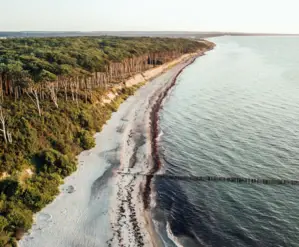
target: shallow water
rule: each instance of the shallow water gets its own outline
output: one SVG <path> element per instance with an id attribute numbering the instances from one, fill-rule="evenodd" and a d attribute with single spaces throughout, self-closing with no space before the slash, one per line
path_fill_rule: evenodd
<path id="1" fill-rule="evenodd" d="M 179 176 L 209 176 L 242 177 L 272 179 L 298 179 L 299 175 L 299 57 L 298 37 L 221 37 L 211 40 L 217 44 L 216 48 L 187 68 L 179 77 L 176 85 L 168 96 L 160 113 L 160 126 L 162 134 L 159 138 L 161 157 L 164 161 L 163 174 Z M 221 182 L 205 182 L 167 179 L 162 177 L 155 180 L 157 205 L 154 211 L 157 228 L 166 246 L 175 246 L 179 243 L 184 246 L 299 246 L 299 186 L 285 185 L 248 184 Z"/>

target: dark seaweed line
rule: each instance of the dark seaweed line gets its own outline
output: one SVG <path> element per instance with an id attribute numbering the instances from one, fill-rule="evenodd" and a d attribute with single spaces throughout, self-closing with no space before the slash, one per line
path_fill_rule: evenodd
<path id="1" fill-rule="evenodd" d="M 123 175 L 139 176 L 160 178 L 172 180 L 192 181 L 213 182 L 226 182 L 237 183 L 258 184 L 279 185 L 299 185 L 299 180 L 280 179 L 262 178 L 255 178 L 237 177 L 233 177 L 211 176 L 176 176 L 160 174 L 152 175 L 152 174 L 130 173 L 120 173 Z"/>
<path id="2" fill-rule="evenodd" d="M 151 135 L 152 155 L 153 165 L 151 170 L 147 176 L 146 177 L 146 181 L 143 194 L 143 198 L 144 208 L 148 209 L 150 203 L 151 185 L 152 178 L 153 178 L 155 173 L 161 168 L 161 163 L 158 152 L 158 146 L 157 139 L 159 132 L 158 126 L 159 112 L 160 109 L 164 99 L 167 95 L 170 89 L 174 86 L 176 82 L 178 77 L 186 67 L 190 65 L 200 56 L 204 55 L 204 53 L 200 53 L 200 54 L 193 58 L 184 66 L 180 69 L 172 80 L 170 84 L 159 96 L 153 107 L 150 115 L 151 125 Z"/>

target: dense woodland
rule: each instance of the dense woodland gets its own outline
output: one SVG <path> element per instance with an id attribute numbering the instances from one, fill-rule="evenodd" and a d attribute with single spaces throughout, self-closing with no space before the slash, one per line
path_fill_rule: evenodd
<path id="1" fill-rule="evenodd" d="M 94 144 L 93 134 L 101 129 L 112 113 L 124 99 L 133 94 L 137 87 L 116 89 L 112 89 L 116 83 L 121 84 L 127 78 L 133 75 L 172 60 L 185 53 L 195 52 L 200 49 L 211 49 L 211 44 L 183 39 L 155 38 L 73 37 L 71 38 L 27 38 L 0 40 L 0 192 L 0 246 L 15 246 L 17 240 L 31 227 L 33 214 L 52 201 L 59 191 L 58 187 L 64 178 L 76 170 L 76 161 L 75 156 L 83 150 L 92 148 Z M 109 104 L 102 104 L 103 95 L 112 90 L 117 91 L 119 96 Z"/>
<path id="2" fill-rule="evenodd" d="M 161 64 L 171 60 L 182 54 L 195 51 L 199 48 L 201 43 L 193 41 L 181 39 L 143 38 L 100 38 L 83 37 L 79 38 L 41 38 L 0 40 L 0 86 L 0 94 L 10 95 L 19 98 L 23 93 L 31 92 L 35 89 L 42 92 L 63 90 L 67 91 L 86 90 L 106 85 L 112 82 L 117 82 L 135 73 L 143 71 L 153 66 Z"/>

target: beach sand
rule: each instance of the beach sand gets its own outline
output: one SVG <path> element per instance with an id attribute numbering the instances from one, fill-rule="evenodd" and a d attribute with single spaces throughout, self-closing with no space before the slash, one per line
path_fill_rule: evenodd
<path id="1" fill-rule="evenodd" d="M 143 196 L 145 181 L 145 177 L 133 175 L 139 173 L 146 174 L 151 172 L 153 163 L 151 155 L 152 151 L 150 118 L 153 105 L 172 82 L 181 69 L 185 67 L 191 61 L 195 54 L 184 56 L 174 63 L 165 65 L 163 69 L 157 68 L 155 73 L 151 70 L 136 77 L 140 80 L 160 75 L 139 89 L 134 96 L 129 97 L 112 116 L 101 132 L 95 135 L 96 143 L 95 148 L 81 153 L 78 157 L 78 170 L 66 179 L 64 185 L 60 187 L 61 192 L 54 201 L 34 216 L 36 221 L 31 231 L 18 244 L 22 247 L 68 247 L 123 246 L 160 246 L 152 226 L 150 211 L 144 209 Z M 131 80 L 130 85 L 138 83 Z M 172 68 L 165 72 L 168 66 Z"/>

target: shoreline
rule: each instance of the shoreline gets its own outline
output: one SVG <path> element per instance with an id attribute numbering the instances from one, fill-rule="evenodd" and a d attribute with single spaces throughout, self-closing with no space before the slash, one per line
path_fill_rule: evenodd
<path id="1" fill-rule="evenodd" d="M 162 91 L 157 100 L 152 108 L 151 117 L 150 115 L 151 121 L 151 135 L 150 140 L 151 138 L 152 152 L 152 159 L 153 165 L 149 175 L 147 178 L 145 190 L 143 196 L 144 200 L 144 204 L 145 210 L 149 208 L 148 207 L 150 202 L 150 197 L 149 199 L 151 188 L 150 189 L 151 181 L 155 173 L 159 171 L 161 167 L 161 163 L 158 151 L 158 144 L 157 140 L 159 133 L 159 128 L 158 124 L 159 118 L 159 112 L 163 103 L 163 101 L 177 81 L 177 79 L 184 69 L 193 63 L 199 57 L 204 55 L 204 52 L 203 54 L 199 54 L 193 58 L 190 59 L 190 60 L 184 67 L 179 70 L 172 80 L 169 86 L 163 91 Z"/>
<path id="2" fill-rule="evenodd" d="M 103 128 L 102 132 L 96 134 L 96 147 L 90 150 L 82 152 L 78 158 L 78 170 L 70 176 L 65 179 L 65 184 L 60 187 L 61 192 L 54 201 L 35 216 L 36 222 L 31 230 L 19 243 L 19 246 L 37 247 L 42 243 L 46 246 L 64 247 L 69 246 L 99 246 L 105 242 L 110 246 L 152 246 L 152 238 L 146 232 L 152 223 L 150 217 L 144 217 L 143 201 L 141 192 L 145 182 L 140 178 L 133 180 L 129 177 L 116 174 L 122 169 L 126 171 L 134 170 L 147 172 L 151 170 L 149 157 L 144 158 L 141 154 L 150 153 L 151 145 L 145 138 L 151 134 L 149 126 L 150 105 L 160 92 L 164 90 L 165 86 L 178 70 L 185 64 L 188 57 L 194 56 L 194 54 L 183 55 L 176 65 L 165 64 L 161 71 L 155 75 L 151 81 L 137 91 L 136 95 L 128 98 L 119 108 L 117 112 L 113 113 L 112 117 Z M 71 194 L 66 191 L 70 185 L 76 190 Z M 156 69 L 161 70 L 161 66 L 142 73 L 146 74 Z M 148 123 L 143 125 L 143 120 Z"/>
<path id="3" fill-rule="evenodd" d="M 161 163 L 158 150 L 158 141 L 157 141 L 159 134 L 159 128 L 158 124 L 159 118 L 159 113 L 163 104 L 164 99 L 166 98 L 170 90 L 176 85 L 177 79 L 186 67 L 187 67 L 195 62 L 197 58 L 206 54 L 203 52 L 192 58 L 190 62 L 183 67 L 176 75 L 172 80 L 171 84 L 162 93 L 152 109 L 151 116 L 151 134 L 152 156 L 153 166 L 151 172 L 151 176 L 146 176 L 146 182 L 143 193 L 143 201 L 145 210 L 144 214 L 145 220 L 148 225 L 147 230 L 153 242 L 155 247 L 163 246 L 161 242 L 160 238 L 155 230 L 153 222 L 151 218 L 151 212 L 147 209 L 151 201 L 151 192 L 153 188 L 152 180 L 154 175 L 159 171 L 161 167 Z"/>
<path id="4" fill-rule="evenodd" d="M 161 242 L 156 232 L 152 222 L 150 208 L 152 185 L 152 179 L 161 166 L 158 154 L 156 138 L 158 137 L 158 114 L 164 99 L 171 88 L 175 85 L 177 78 L 185 68 L 191 64 L 199 57 L 206 54 L 202 51 L 194 55 L 183 61 L 170 71 L 166 82 L 153 92 L 145 112 L 139 115 L 146 127 L 142 129 L 138 129 L 137 134 L 133 122 L 133 127 L 128 134 L 129 138 L 124 140 L 125 144 L 121 153 L 125 156 L 121 158 L 121 165 L 116 176 L 117 184 L 119 193 L 116 194 L 115 198 L 120 204 L 115 207 L 114 211 L 119 212 L 119 218 L 112 217 L 113 226 L 116 232 L 115 236 L 111 240 L 111 246 L 162 246 Z M 141 159 L 133 166 L 128 165 L 130 163 L 126 156 L 136 155 L 136 148 L 130 150 L 131 140 L 134 139 L 134 135 L 138 136 L 138 131 L 146 134 L 146 140 L 140 147 L 144 146 L 143 154 L 146 154 L 146 158 Z M 132 229 L 124 223 L 129 221 L 133 225 Z M 146 178 L 137 176 L 139 174 L 147 174 Z M 123 223 L 122 217 L 127 218 Z M 136 203 L 132 206 L 132 201 Z M 139 166 L 137 170 L 135 165 Z M 127 244 L 132 242 L 135 244 Z"/>

